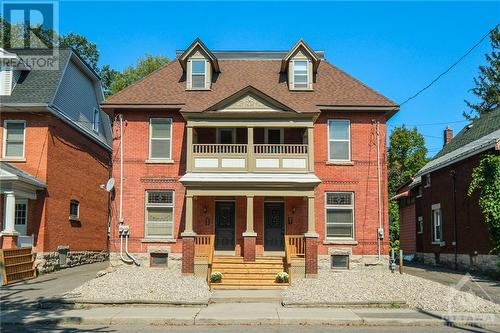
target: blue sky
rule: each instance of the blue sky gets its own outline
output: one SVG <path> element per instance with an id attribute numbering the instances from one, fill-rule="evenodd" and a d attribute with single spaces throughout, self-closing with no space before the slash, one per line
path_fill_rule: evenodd
<path id="1" fill-rule="evenodd" d="M 315 49 L 324 50 L 328 60 L 383 94 L 399 103 L 423 87 L 460 57 L 485 34 L 500 21 L 500 2 L 283 2 L 138 2 L 60 1 L 59 29 L 61 33 L 76 32 L 84 35 L 97 44 L 101 54 L 100 62 L 121 69 L 136 62 L 137 58 L 147 53 L 165 55 L 172 59 L 175 55 L 175 50 L 187 47 L 195 37 L 200 37 L 211 49 L 276 50 L 288 50 L 301 36 Z M 463 100 L 473 98 L 469 92 L 480 65 L 485 63 L 483 55 L 491 49 L 487 39 L 451 72 L 417 98 L 402 107 L 400 112 L 389 121 L 389 125 L 442 123 L 441 124 L 417 126 L 424 135 L 431 156 L 442 147 L 442 132 L 448 123 L 457 132 L 464 125 L 462 113 L 467 110 Z"/>

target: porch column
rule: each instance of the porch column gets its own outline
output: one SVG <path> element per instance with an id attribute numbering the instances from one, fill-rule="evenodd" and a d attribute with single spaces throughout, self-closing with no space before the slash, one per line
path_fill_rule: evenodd
<path id="1" fill-rule="evenodd" d="M 316 277 L 318 269 L 318 239 L 319 235 L 316 233 L 315 226 L 315 204 L 314 206 L 315 198 L 313 194 L 308 197 L 308 229 L 304 236 L 305 236 L 305 271 L 306 277 Z"/>
<path id="2" fill-rule="evenodd" d="M 4 214 L 4 229 L 1 233 L 2 239 L 2 248 L 13 248 L 17 247 L 17 240 L 19 233 L 15 229 L 15 196 L 14 192 L 4 192 L 5 199 Z"/>
<path id="3" fill-rule="evenodd" d="M 193 141 L 193 128 L 192 126 L 188 126 L 187 129 L 187 147 L 186 166 L 186 171 L 188 172 L 192 171 L 192 159 L 193 145 L 192 147 Z"/>
<path id="4" fill-rule="evenodd" d="M 182 274 L 194 274 L 195 238 L 196 234 L 193 230 L 193 196 L 189 194 L 186 194 L 185 224 L 185 230 L 181 233 L 182 241 Z"/>
<path id="5" fill-rule="evenodd" d="M 246 226 L 246 230 L 243 234 L 244 240 L 244 261 L 255 261 L 256 253 L 256 238 L 257 234 L 254 231 L 254 216 L 253 211 L 254 207 L 253 203 L 254 195 L 247 195 L 247 205 Z"/>
<path id="6" fill-rule="evenodd" d="M 250 173 L 251 172 L 255 170 L 254 151 L 254 128 L 252 127 L 248 127 L 247 130 L 247 169 Z"/>
<path id="7" fill-rule="evenodd" d="M 308 152 L 309 168 L 309 172 L 313 173 L 314 171 L 314 129 L 313 127 L 309 127 L 307 128 Z"/>

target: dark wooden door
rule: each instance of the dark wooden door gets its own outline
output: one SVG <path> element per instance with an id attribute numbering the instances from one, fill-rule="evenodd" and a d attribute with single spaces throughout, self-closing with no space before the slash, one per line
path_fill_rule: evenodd
<path id="1" fill-rule="evenodd" d="M 235 249 L 235 202 L 216 202 L 215 207 L 215 250 L 225 250 L 229 251 Z"/>
<path id="2" fill-rule="evenodd" d="M 267 251 L 284 251 L 284 204 L 281 202 L 265 202 L 264 205 L 264 249 Z"/>

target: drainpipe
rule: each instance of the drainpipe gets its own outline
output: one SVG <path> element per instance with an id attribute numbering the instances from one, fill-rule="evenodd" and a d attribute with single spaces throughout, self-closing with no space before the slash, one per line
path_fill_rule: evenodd
<path id="1" fill-rule="evenodd" d="M 380 142 L 379 121 L 374 120 L 376 128 L 376 132 L 377 162 L 377 174 L 378 196 L 378 222 L 377 239 L 377 243 L 378 259 L 380 262 L 381 256 L 381 239 L 383 238 L 382 219 L 381 186 L 381 178 L 380 155 Z"/>
<path id="2" fill-rule="evenodd" d="M 452 178 L 453 188 L 453 196 L 454 216 L 454 269 L 457 270 L 458 268 L 458 248 L 457 237 L 458 233 L 457 226 L 456 197 L 456 171 L 451 169 L 450 174 Z"/>

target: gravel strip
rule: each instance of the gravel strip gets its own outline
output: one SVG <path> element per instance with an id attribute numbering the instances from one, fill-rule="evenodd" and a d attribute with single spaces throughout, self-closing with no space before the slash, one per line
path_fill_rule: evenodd
<path id="1" fill-rule="evenodd" d="M 477 312 L 500 313 L 500 305 L 483 299 L 468 292 L 460 291 L 433 281 L 406 274 L 392 273 L 385 269 L 375 267 L 341 272 L 328 272 L 320 271 L 317 279 L 298 279 L 292 282 L 292 286 L 282 293 L 283 301 L 287 303 L 300 303 L 321 302 L 325 303 L 346 302 L 372 302 L 381 301 L 390 302 L 396 300 L 403 300 L 412 308 L 418 308 L 429 311 Z M 461 290 L 467 290 L 466 285 Z"/>
<path id="2" fill-rule="evenodd" d="M 133 267 L 120 267 L 114 271 L 89 281 L 77 288 L 64 294 L 63 297 L 67 299 L 73 299 L 117 301 L 141 301 L 145 300 L 162 301 L 208 301 L 211 294 L 207 284 L 203 279 L 192 276 L 184 276 L 177 272 L 171 270 L 159 268 Z"/>

